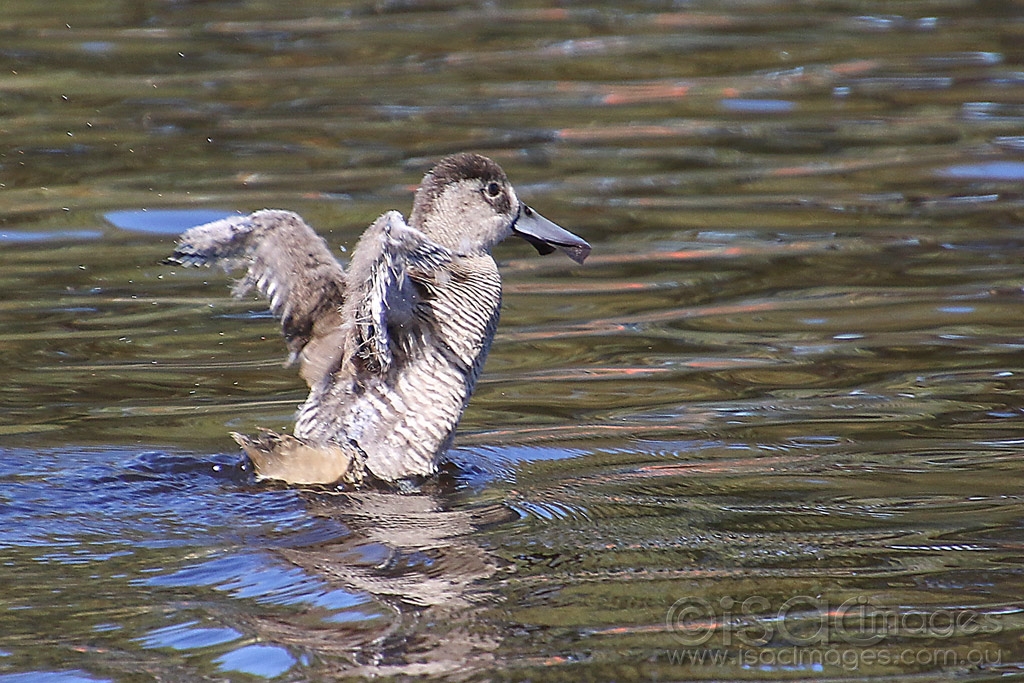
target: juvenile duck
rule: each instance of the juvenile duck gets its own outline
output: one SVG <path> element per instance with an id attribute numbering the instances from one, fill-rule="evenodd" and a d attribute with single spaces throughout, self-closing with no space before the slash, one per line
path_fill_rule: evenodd
<path id="1" fill-rule="evenodd" d="M 333 257 L 327 244 L 296 213 L 268 209 L 246 216 L 231 217 L 189 229 L 182 236 L 171 259 L 184 265 L 222 264 L 225 269 L 247 268 L 232 292 L 239 297 L 254 288 L 269 299 L 271 311 L 280 318 L 291 362 L 297 361 L 311 393 L 298 412 L 293 437 L 265 431 L 255 438 L 232 433 L 254 464 L 258 476 L 299 484 L 344 482 L 358 484 L 368 475 L 387 482 L 429 476 L 436 471 L 438 460 L 453 440 L 455 429 L 470 398 L 495 333 L 501 301 L 501 280 L 490 249 L 512 234 L 525 238 L 543 255 L 559 249 L 581 264 L 591 250 L 586 241 L 552 223 L 521 202 L 502 169 L 493 161 L 477 154 L 457 154 L 442 159 L 424 178 L 416 193 L 408 224 L 396 210 L 383 214 L 365 231 L 355 247 L 347 270 Z"/>

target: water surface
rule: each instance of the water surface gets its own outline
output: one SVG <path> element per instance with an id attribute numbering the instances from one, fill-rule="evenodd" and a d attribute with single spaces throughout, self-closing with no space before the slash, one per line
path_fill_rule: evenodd
<path id="1" fill-rule="evenodd" d="M 1024 193 L 1024 13 L 1016 3 L 715 2 L 564 5 L 452 2 L 6 2 L 0 16 L 0 314 L 0 681 L 341 680 L 372 676 L 525 680 L 1021 679 L 1024 377 Z M 384 209 L 410 210 L 412 189 L 438 156 L 469 149 L 499 160 L 526 201 L 595 246 L 584 267 L 513 241 L 498 248 L 506 289 L 501 329 L 444 475 L 418 495 L 293 489 L 256 483 L 226 432 L 287 428 L 304 393 L 263 302 L 231 300 L 223 273 L 164 265 L 177 233 L 197 221 L 271 206 L 298 210 L 342 253 Z"/>

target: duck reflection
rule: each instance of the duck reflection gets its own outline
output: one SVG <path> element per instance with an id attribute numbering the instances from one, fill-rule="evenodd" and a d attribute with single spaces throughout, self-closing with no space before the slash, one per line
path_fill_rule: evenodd
<path id="1" fill-rule="evenodd" d="M 410 495 L 373 490 L 301 492 L 311 515 L 342 523 L 349 533 L 327 542 L 275 550 L 289 563 L 335 587 L 368 595 L 379 617 L 339 621 L 316 618 L 309 614 L 259 619 L 253 626 L 259 637 L 305 651 L 315 659 L 336 660 L 346 674 L 361 676 L 436 674 L 470 670 L 493 662 L 493 653 L 499 642 L 498 631 L 485 613 L 500 601 L 487 579 L 501 571 L 500 560 L 478 545 L 476 531 L 517 518 L 513 511 L 500 503 L 466 510 L 453 507 L 440 487 Z"/>

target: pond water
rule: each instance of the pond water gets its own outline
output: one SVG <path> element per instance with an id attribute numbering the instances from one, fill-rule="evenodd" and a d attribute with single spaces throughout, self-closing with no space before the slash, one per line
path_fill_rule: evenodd
<path id="1" fill-rule="evenodd" d="M 1024 183 L 1024 7 L 1018 2 L 921 1 L 520 3 L 405 0 L 358 2 L 231 0 L 3 0 L 0 32 L 0 365 L 0 681 L 339 680 L 375 676 L 547 681 L 733 679 L 1024 679 Z M 506 290 L 501 329 L 443 475 L 417 495 L 306 490 L 254 482 L 227 431 L 286 430 L 305 393 L 262 301 L 231 300 L 223 273 L 163 265 L 180 230 L 224 213 L 272 207 L 298 210 L 338 249 L 351 249 L 361 230 L 386 209 L 410 210 L 412 189 L 437 157 L 469 149 L 494 157 L 534 208 L 593 243 L 585 266 L 513 241 L 498 247 Z"/>

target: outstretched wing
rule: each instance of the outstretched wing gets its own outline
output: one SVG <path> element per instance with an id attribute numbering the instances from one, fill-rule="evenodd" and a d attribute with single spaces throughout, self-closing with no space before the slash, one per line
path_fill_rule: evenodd
<path id="1" fill-rule="evenodd" d="M 182 235 L 171 260 L 187 266 L 221 264 L 226 271 L 246 266 L 246 274 L 234 285 L 233 294 L 239 298 L 254 287 L 269 300 L 271 310 L 280 320 L 290 354 L 289 363 L 301 358 L 301 375 L 311 387 L 329 370 L 341 338 L 341 308 L 344 298 L 346 277 L 341 264 L 335 259 L 325 241 L 318 235 L 295 213 L 281 210 L 264 210 L 245 216 L 231 217 L 189 229 Z"/>
<path id="2" fill-rule="evenodd" d="M 353 321 L 357 355 L 368 370 L 378 373 L 385 373 L 392 364 L 400 342 L 395 336 L 395 331 L 412 324 L 417 314 L 417 308 L 425 293 L 424 287 L 455 258 L 451 251 L 427 238 L 422 232 L 408 226 L 399 212 L 391 211 L 381 216 L 367 229 L 354 251 L 349 268 L 351 286 L 343 312 L 345 319 Z"/>

